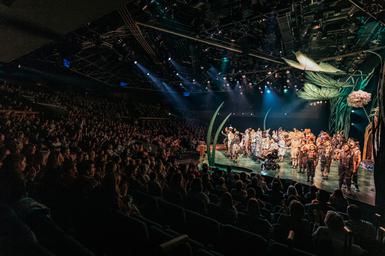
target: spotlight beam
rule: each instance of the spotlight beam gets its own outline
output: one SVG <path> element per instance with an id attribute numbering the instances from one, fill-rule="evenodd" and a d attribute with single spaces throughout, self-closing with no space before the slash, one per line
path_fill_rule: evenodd
<path id="1" fill-rule="evenodd" d="M 243 51 L 239 49 L 232 47 L 226 46 L 222 44 L 217 43 L 213 41 L 208 40 L 199 38 L 197 38 L 184 34 L 177 32 L 164 28 L 157 26 L 152 25 L 136 21 L 136 24 L 140 26 L 149 28 L 160 31 L 180 37 L 188 39 L 202 43 L 209 45 L 214 46 L 218 48 L 224 49 L 241 54 L 243 53 Z M 256 53 L 248 53 L 247 55 L 261 59 L 279 64 L 284 64 L 283 62 L 276 60 L 272 58 L 266 57 Z"/>

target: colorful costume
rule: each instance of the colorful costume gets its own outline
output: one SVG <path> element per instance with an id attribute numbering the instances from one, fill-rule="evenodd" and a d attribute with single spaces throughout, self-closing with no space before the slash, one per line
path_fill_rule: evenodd
<path id="1" fill-rule="evenodd" d="M 318 163 L 318 155 L 316 146 L 313 144 L 311 144 L 307 153 L 307 162 L 306 166 L 307 174 L 307 181 L 313 183 L 315 174 L 315 170 Z"/>
<path id="2" fill-rule="evenodd" d="M 305 144 L 306 145 L 302 145 L 299 152 L 299 173 L 305 173 L 307 163 L 308 159 L 307 151 L 308 151 L 307 145 Z"/>
<path id="3" fill-rule="evenodd" d="M 348 145 L 344 145 L 340 153 L 339 165 L 338 169 L 339 179 L 339 188 L 341 189 L 344 182 L 347 187 L 348 191 L 350 191 L 351 185 L 351 179 L 353 171 L 353 154 L 350 149 Z"/>
<path id="4" fill-rule="evenodd" d="M 330 168 L 333 156 L 333 148 L 331 145 L 330 141 L 326 141 L 323 146 L 320 154 L 321 154 L 320 158 L 321 168 L 321 174 L 324 179 L 328 179 L 328 176 L 330 172 Z"/>

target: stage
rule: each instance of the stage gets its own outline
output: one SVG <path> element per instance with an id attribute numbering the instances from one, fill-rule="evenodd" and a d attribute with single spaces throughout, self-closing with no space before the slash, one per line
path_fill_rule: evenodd
<path id="1" fill-rule="evenodd" d="M 215 163 L 222 165 L 227 165 L 240 168 L 245 168 L 253 172 L 273 177 L 278 175 L 284 179 L 288 179 L 309 185 L 306 174 L 299 174 L 297 169 L 292 169 L 288 158 L 286 157 L 285 161 L 280 163 L 281 168 L 277 171 L 261 171 L 261 167 L 260 164 L 247 157 L 240 156 L 236 164 L 226 157 L 224 151 L 217 150 Z M 374 206 L 375 198 L 374 182 L 373 173 L 371 172 L 360 169 L 359 178 L 359 182 L 360 192 L 354 192 L 353 185 L 352 186 L 352 195 L 347 195 L 347 197 L 370 205 Z M 316 175 L 314 181 L 316 187 L 327 191 L 332 192 L 338 187 L 338 175 L 337 162 L 333 161 L 330 174 L 328 180 L 322 180 L 320 170 L 319 171 L 320 166 L 318 164 L 316 171 Z"/>

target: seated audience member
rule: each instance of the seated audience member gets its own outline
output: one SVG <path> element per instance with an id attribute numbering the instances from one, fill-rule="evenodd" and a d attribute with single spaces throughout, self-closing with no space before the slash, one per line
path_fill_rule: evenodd
<path id="1" fill-rule="evenodd" d="M 294 199 L 299 201 L 300 199 L 298 195 L 298 193 L 296 189 L 293 185 L 291 185 L 287 188 L 287 192 L 284 194 L 285 204 L 287 207 L 290 203 L 290 201 Z"/>
<path id="2" fill-rule="evenodd" d="M 272 226 L 269 221 L 265 219 L 261 213 L 261 209 L 260 204 L 257 199 L 251 197 L 248 201 L 246 214 L 238 216 L 240 217 L 239 221 L 241 226 L 246 229 L 250 231 L 258 234 L 268 239 L 271 235 L 272 230 Z M 242 221 L 241 219 L 242 216 Z"/>
<path id="3" fill-rule="evenodd" d="M 234 199 L 235 200 L 240 202 L 244 202 L 245 201 L 247 197 L 247 193 L 245 189 L 244 190 L 244 185 L 242 181 L 243 180 L 237 180 L 235 184 L 235 189 L 234 187 L 231 191 L 231 194 Z"/>
<path id="4" fill-rule="evenodd" d="M 316 194 L 316 199 L 314 199 L 311 203 L 307 205 L 308 215 L 311 221 L 318 224 L 323 225 L 323 222 L 325 218 L 326 213 L 330 210 L 333 210 L 329 202 L 329 193 L 323 190 L 319 190 Z"/>
<path id="5" fill-rule="evenodd" d="M 295 245 L 301 248 L 309 249 L 309 243 L 311 236 L 311 226 L 309 222 L 305 217 L 305 209 L 302 203 L 297 200 L 293 199 L 290 203 L 288 207 L 289 211 L 289 215 L 281 214 L 278 219 L 278 223 L 275 227 L 274 234 L 274 238 L 280 241 L 286 241 L 289 231 L 294 231 Z"/>
<path id="6" fill-rule="evenodd" d="M 234 225 L 236 223 L 238 216 L 238 212 L 235 206 L 234 205 L 232 195 L 228 192 L 227 192 L 223 194 L 219 204 L 218 211 L 218 217 L 219 221 L 226 224 L 230 224 Z"/>
<path id="7" fill-rule="evenodd" d="M 228 192 L 228 189 L 226 185 L 225 179 L 224 177 L 220 177 L 218 180 L 217 185 L 216 183 L 214 190 L 216 195 L 217 194 L 218 196 L 222 196 L 224 193 Z"/>
<path id="8" fill-rule="evenodd" d="M 49 214 L 49 209 L 45 206 L 39 203 L 33 199 L 28 197 L 26 192 L 25 185 L 19 173 L 14 171 L 9 173 L 2 172 L 0 175 L 0 205 L 4 204 L 10 206 L 14 211 L 19 219 L 27 225 L 36 237 L 40 244 L 56 255 L 93 255 L 90 251 L 66 233 L 53 222 Z"/>
<path id="9" fill-rule="evenodd" d="M 21 221 L 13 210 L 5 205 L 0 205 L 0 223 L 1 227 L 0 238 L 0 254 L 6 256 L 20 256 L 24 255 L 41 256 L 53 256 L 53 254 L 39 244 L 35 235 L 27 225 Z"/>
<path id="10" fill-rule="evenodd" d="M 310 203 L 315 199 L 316 199 L 317 194 L 318 190 L 318 189 L 315 185 L 311 185 L 313 186 L 310 186 L 309 191 L 304 195 L 304 199 L 306 204 L 309 203 Z"/>
<path id="11" fill-rule="evenodd" d="M 204 173 L 202 176 L 202 180 L 203 190 L 205 194 L 209 195 L 214 191 L 214 187 L 212 182 L 211 179 L 210 175 L 208 173 Z"/>
<path id="12" fill-rule="evenodd" d="M 163 192 L 160 183 L 158 182 L 157 173 L 155 172 L 150 172 L 149 175 L 149 180 L 150 178 L 148 185 L 148 192 L 149 194 L 154 196 L 161 197 Z"/>
<path id="13" fill-rule="evenodd" d="M 352 244 L 351 248 L 345 247 L 345 239 L 347 239 L 346 232 L 344 228 L 344 223 L 342 217 L 337 213 L 333 211 L 328 211 L 325 217 L 324 222 L 327 226 L 320 226 L 313 234 L 313 239 L 315 248 L 319 255 L 337 256 L 342 255 L 348 255 L 346 250 L 350 250 L 350 256 L 357 256 L 364 255 L 365 251 L 359 246 L 355 244 Z"/>
<path id="14" fill-rule="evenodd" d="M 202 181 L 200 178 L 196 178 L 192 180 L 191 187 L 189 191 L 186 196 L 185 205 L 186 203 L 187 208 L 191 209 L 203 214 L 207 214 L 207 207 L 210 201 L 209 202 L 209 197 L 203 192 L 203 188 Z"/>
<path id="15" fill-rule="evenodd" d="M 263 199 L 264 192 L 260 184 L 260 182 L 258 178 L 259 177 L 254 177 L 251 179 L 251 183 L 248 185 L 248 189 L 251 188 L 253 188 L 255 192 L 256 196 L 256 198 L 261 199 Z"/>
<path id="16" fill-rule="evenodd" d="M 348 201 L 344 196 L 341 189 L 336 189 L 330 197 L 330 204 L 336 211 L 340 212 L 345 213 L 347 208 L 349 204 Z"/>
<path id="17" fill-rule="evenodd" d="M 298 183 L 295 183 L 294 187 L 296 188 L 297 192 L 297 196 L 299 197 L 299 201 L 302 203 L 304 203 L 305 200 L 304 195 L 304 190 L 302 184 L 297 182 Z"/>
<path id="18" fill-rule="evenodd" d="M 283 199 L 283 195 L 282 190 L 281 191 L 282 185 L 277 181 L 273 181 L 271 191 L 269 191 L 268 202 L 275 206 L 281 206 L 282 204 Z"/>
<path id="19" fill-rule="evenodd" d="M 352 204 L 347 207 L 347 212 L 349 220 L 344 223 L 353 232 L 354 242 L 369 251 L 372 252 L 376 250 L 378 245 L 376 239 L 376 232 L 375 228 L 372 223 L 366 221 L 361 219 L 361 209 L 356 205 Z"/>
<path id="20" fill-rule="evenodd" d="M 164 194 L 165 199 L 173 203 L 178 204 L 183 204 L 186 197 L 186 190 L 183 184 L 183 177 L 181 173 L 179 172 L 175 172 L 177 173 L 172 174 L 171 179 L 167 188 Z"/>

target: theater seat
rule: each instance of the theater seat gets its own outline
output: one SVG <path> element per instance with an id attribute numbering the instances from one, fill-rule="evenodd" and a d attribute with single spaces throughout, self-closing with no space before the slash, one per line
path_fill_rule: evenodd
<path id="1" fill-rule="evenodd" d="M 143 255 L 147 247 L 148 250 L 149 238 L 149 232 L 147 226 L 143 221 L 118 213 L 114 213 L 111 217 L 110 223 L 110 227 L 107 234 L 104 235 L 107 237 L 110 243 L 111 254 L 114 255 L 119 252 L 123 251 L 127 252 L 127 255 Z"/>
<path id="2" fill-rule="evenodd" d="M 189 210 L 185 210 L 186 214 L 186 231 L 192 239 L 194 239 L 207 245 L 210 244 L 214 245 L 218 242 L 220 231 L 220 223 L 212 218 L 207 217 L 195 212 Z"/>
<path id="3" fill-rule="evenodd" d="M 221 228 L 221 238 L 220 243 L 217 248 L 221 250 L 226 255 L 231 256 L 229 255 L 250 256 L 262 256 L 266 255 L 267 242 L 264 238 L 260 236 L 242 229 L 235 227 L 231 225 L 223 225 Z"/>
<path id="4" fill-rule="evenodd" d="M 289 246 L 281 243 L 276 242 L 272 242 L 271 247 L 270 245 L 269 255 L 273 256 L 278 255 L 297 256 L 313 256 L 315 255 L 301 250 L 289 248 Z"/>
<path id="5" fill-rule="evenodd" d="M 210 203 L 208 205 L 208 216 L 212 218 L 217 218 L 215 217 L 219 216 L 220 211 L 218 206 L 216 204 Z"/>
<path id="6" fill-rule="evenodd" d="M 157 245 L 165 242 L 172 239 L 178 235 L 171 234 L 165 229 L 158 226 L 150 226 L 148 227 L 150 240 L 152 244 L 156 244 Z"/>
<path id="7" fill-rule="evenodd" d="M 142 215 L 152 220 L 159 222 L 161 221 L 158 203 L 158 198 L 145 193 L 139 191 L 135 191 L 133 194 L 135 199 L 135 203 L 138 207 L 139 208 Z"/>
<path id="8" fill-rule="evenodd" d="M 159 200 L 158 203 L 159 207 L 159 211 L 162 224 L 167 225 L 180 232 L 183 232 L 185 228 L 185 212 L 183 208 L 177 205 L 168 202 L 163 200 Z"/>

